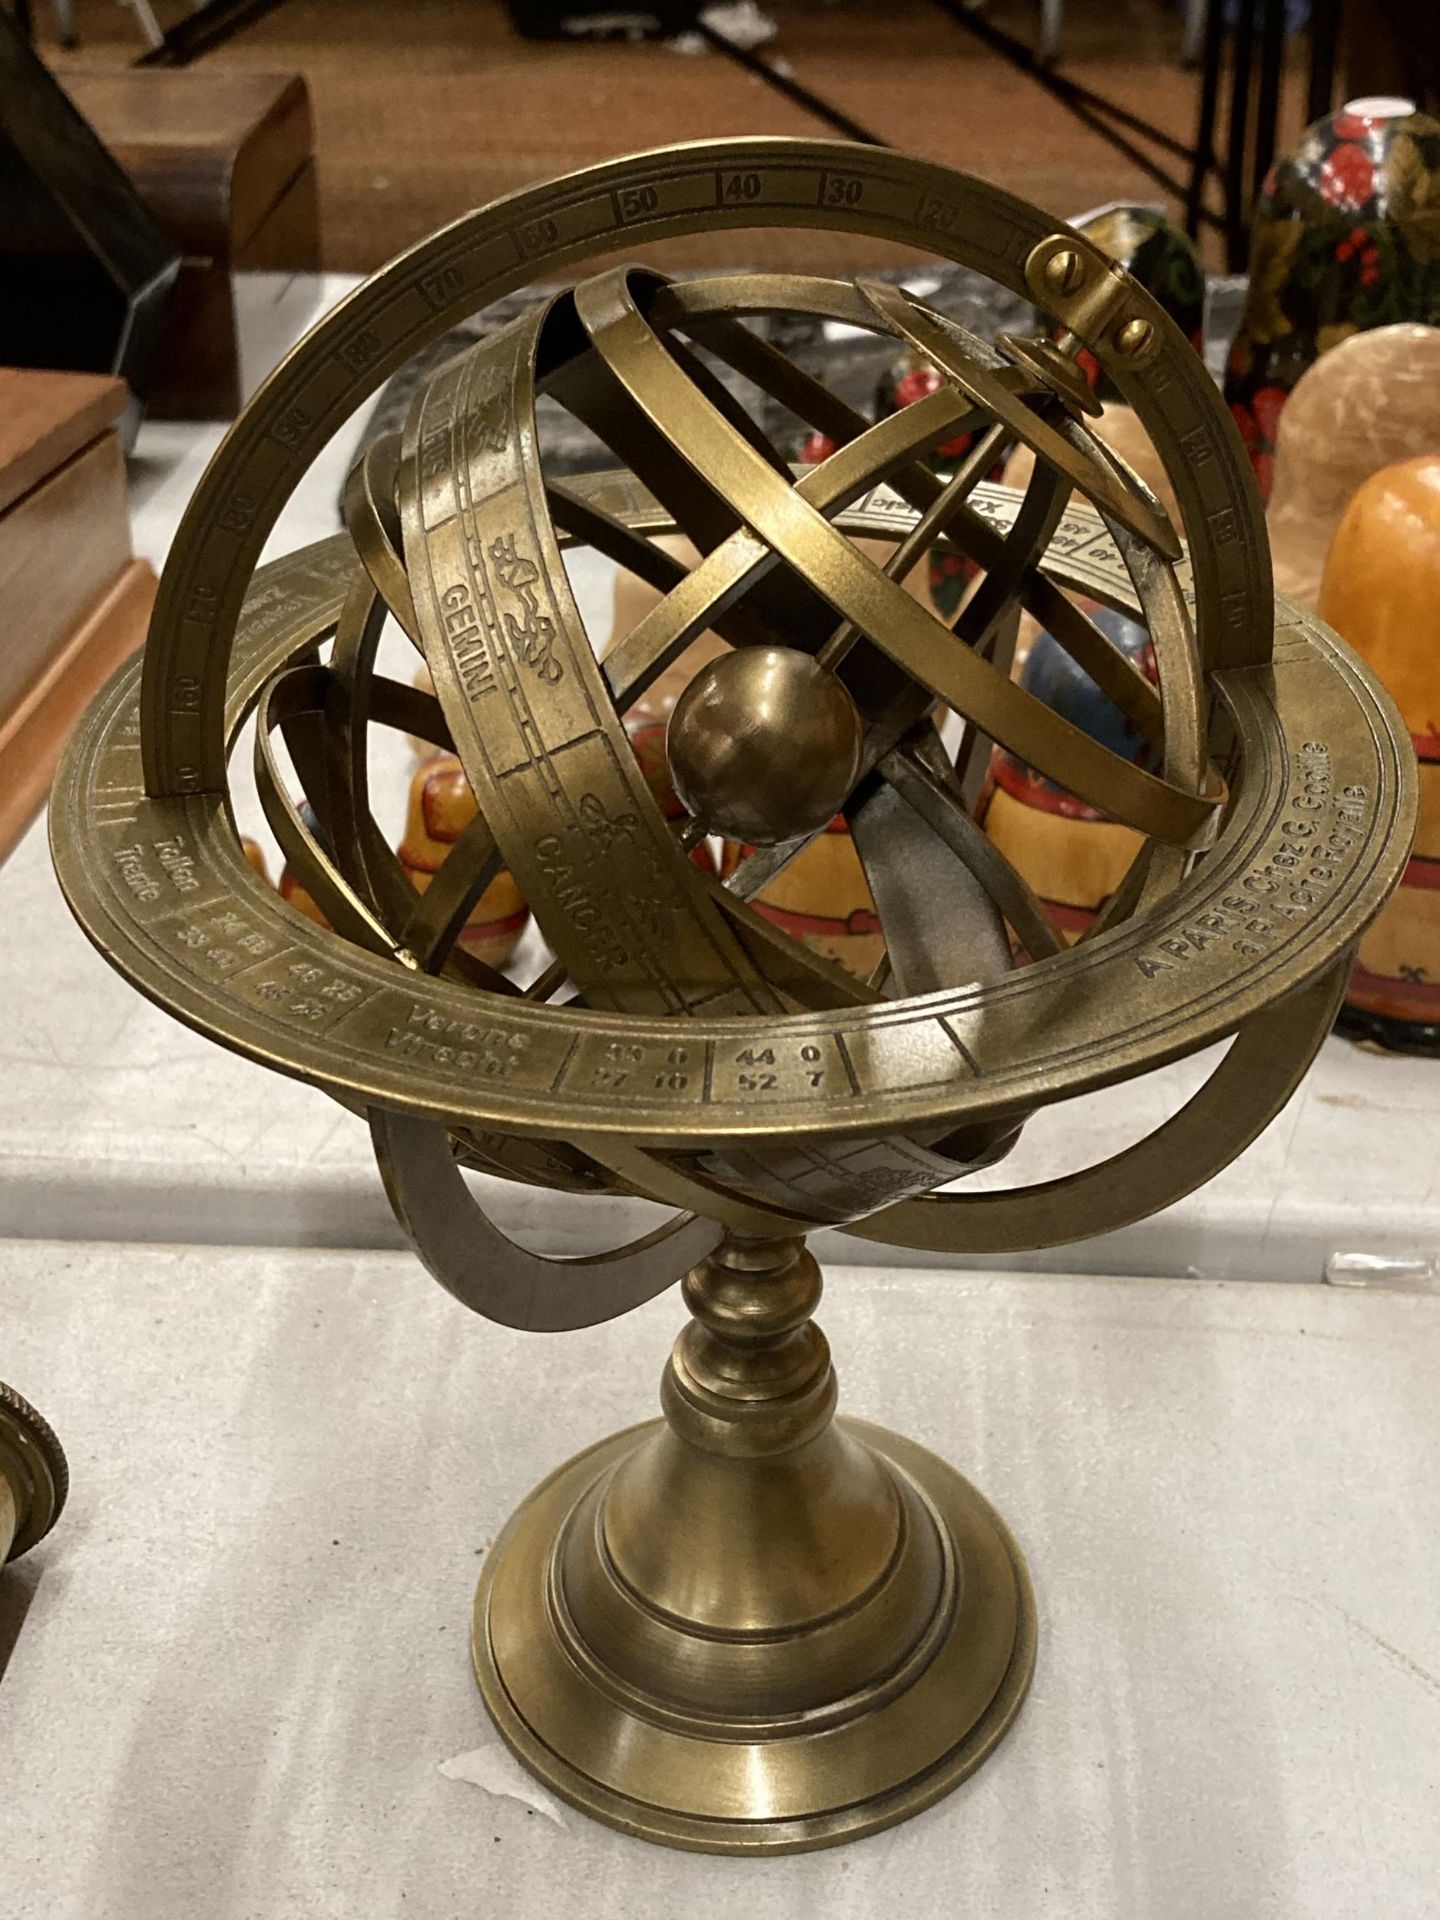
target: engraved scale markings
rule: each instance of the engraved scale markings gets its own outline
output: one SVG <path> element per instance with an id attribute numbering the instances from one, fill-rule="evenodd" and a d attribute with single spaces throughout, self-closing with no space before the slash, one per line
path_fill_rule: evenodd
<path id="1" fill-rule="evenodd" d="M 525 369 L 543 315 L 471 353 L 437 400 L 450 414 L 452 469 L 446 481 L 465 527 L 465 560 L 476 594 L 495 606 L 495 588 L 489 570 L 496 548 L 524 563 L 527 585 L 541 593 L 543 636 L 561 676 L 547 685 L 544 706 L 534 706 L 526 676 L 523 628 L 513 622 L 495 637 L 497 666 L 509 706 L 509 729 L 498 726 L 499 712 L 472 697 L 463 709 L 464 726 L 485 760 L 471 772 L 488 818 L 487 793 L 495 798 L 495 835 L 532 903 L 548 903 L 558 948 L 575 978 L 591 994 L 624 1006 L 630 997 L 679 1009 L 687 1005 L 690 984 L 710 995 L 718 963 L 723 984 L 740 988 L 751 1006 L 761 985 L 680 857 L 627 748 L 563 578 L 563 565 L 538 566 L 544 547 L 534 510 L 535 483 L 520 464 L 532 437 Z M 467 496 L 465 480 L 472 462 L 461 425 L 466 381 L 492 378 L 498 362 L 511 395 L 505 444 L 485 448 L 487 467 L 506 481 Z M 525 826 L 537 773 L 558 829 L 531 842 Z M 561 743 L 567 747 L 566 770 L 577 791 L 572 795 L 550 753 Z M 668 951 L 654 937 L 657 917 L 669 934 Z M 431 435 L 427 402 L 421 434 Z"/>
<path id="2" fill-rule="evenodd" d="M 574 1061 L 580 1046 L 580 1037 L 577 1033 L 570 1041 L 554 1072 L 551 1083 L 551 1090 L 558 1093 Z"/>
<path id="3" fill-rule="evenodd" d="M 250 439 L 266 437 L 311 373 L 312 360 L 287 363 L 231 436 L 203 482 L 165 575 L 147 669 L 148 701 L 158 720 L 147 748 L 150 783 L 155 791 L 174 790 L 182 764 L 190 769 L 186 782 L 218 787 L 224 776 L 218 703 L 207 699 L 201 716 L 169 713 L 168 689 L 179 665 L 213 678 L 218 663 L 206 644 L 186 655 L 184 575 L 208 575 L 193 583 L 208 596 L 206 627 L 239 603 L 242 568 L 254 559 L 284 496 L 264 503 L 244 554 L 224 555 L 206 546 L 207 515 L 229 479 L 243 483 Z M 395 358 L 438 334 L 467 294 L 478 304 L 507 290 L 516 278 L 514 261 L 495 257 L 500 238 L 528 207 L 550 207 L 631 187 L 657 189 L 657 213 L 635 224 L 648 235 L 691 230 L 707 216 L 697 212 L 660 213 L 658 195 L 666 183 L 686 172 L 686 159 L 673 153 L 605 164 L 580 184 L 523 193 L 414 248 L 344 304 L 344 322 L 334 314 L 311 337 L 327 348 L 346 326 L 387 318 L 411 295 L 423 314 L 407 336 L 386 346 Z M 1015 291 L 1024 291 L 1021 258 L 1044 236 L 1033 209 L 977 181 L 868 151 L 842 161 L 869 187 L 903 182 L 915 196 L 915 213 L 905 222 L 857 210 L 817 209 L 813 216 L 829 223 L 878 224 L 998 278 Z M 746 146 L 742 159 L 761 173 L 757 212 L 772 206 L 772 170 L 810 158 L 817 173 L 838 163 L 833 144 L 762 140 Z M 362 398 L 360 390 L 315 408 L 313 422 L 292 444 L 296 459 L 316 449 L 344 416 L 343 401 Z M 1198 364 L 1177 377 L 1172 369 L 1159 392 L 1153 431 L 1165 455 L 1165 401 L 1204 375 Z M 1105 342 L 1091 342 L 1134 405 L 1144 396 L 1145 369 L 1111 368 Z M 1268 579 L 1266 560 L 1247 537 L 1234 561 L 1262 591 Z M 421 291 L 434 270 L 453 278 L 454 310 Z M 926 217 L 927 204 L 943 204 L 953 194 L 964 218 L 942 223 Z M 563 245 L 532 262 L 538 272 L 569 257 Z M 1234 466 L 1235 449 L 1217 436 L 1218 464 Z M 1223 591 L 1225 569 L 1206 561 L 1209 581 Z M 780 220 L 790 215 L 790 205 L 776 202 L 772 209 Z M 1238 665 L 1233 644 L 1226 657 Z"/>
<path id="4" fill-rule="evenodd" d="M 524 1088 L 518 1079 L 510 1079 L 503 1088 L 503 1100 L 514 1103 L 507 1107 L 498 1097 L 487 1105 L 485 1098 L 476 1099 L 464 1072 L 439 1064 L 427 1070 L 436 1088 L 450 1089 L 444 1097 L 452 1101 L 458 1111 L 463 1105 L 463 1096 L 470 1093 L 470 1106 L 477 1106 L 501 1122 L 537 1130 L 543 1120 L 553 1127 L 559 1123 L 576 1126 L 583 1118 L 590 1123 L 600 1123 L 603 1132 L 603 1117 L 587 1110 L 581 1102 L 561 1101 L 561 1112 L 569 1111 L 573 1118 L 562 1122 L 553 1105 L 543 1109 L 543 1102 L 537 1102 L 534 1114 L 524 1106 Z M 403 1104 L 412 1104 L 417 1094 L 417 1081 L 410 1077 L 384 1071 L 384 1063 L 377 1069 L 371 1050 L 338 1044 L 330 1046 L 322 1058 L 303 1059 L 303 1032 L 293 1036 L 301 1050 L 298 1071 L 323 1083 L 333 1078 L 337 1091 L 344 1091 L 347 1082 L 341 1070 L 347 1059 L 357 1063 L 357 1070 L 377 1085 L 385 1085 L 394 1091 L 404 1090 L 399 1095 Z M 1092 1043 L 1072 1047 L 1065 1063 L 1069 1085 L 1099 1082 L 1105 1072 L 1096 1059 L 1096 1047 Z M 1291 944 L 1298 948 L 1310 947 L 1328 922 L 1338 925 L 1345 909 L 1341 894 L 1337 892 L 1319 905 L 1310 924 L 1302 929 L 1302 936 Z M 1178 998 L 1166 992 L 1156 998 L 1156 1023 L 1175 1036 L 1194 1002 L 1188 991 Z M 134 702 L 116 701 L 110 711 L 114 726 L 108 734 L 103 726 L 99 726 L 93 741 L 106 765 L 109 759 L 108 741 L 134 724 Z M 945 1019 L 961 1021 L 968 1030 L 970 1013 L 995 1005 L 995 995 L 955 995 L 945 1008 Z M 1377 795 L 1377 820 L 1374 831 L 1379 833 L 1387 820 L 1394 820 L 1394 811 L 1404 797 L 1396 791 L 1396 770 L 1380 783 Z M 712 1108 L 704 1108 L 707 1127 L 742 1129 L 750 1124 L 746 1114 L 738 1114 L 733 1107 L 726 1111 L 723 1102 L 716 1102 Z M 245 902 L 275 914 L 278 910 L 272 896 L 247 871 L 236 875 L 231 885 L 239 892 L 250 888 L 256 900 Z M 844 1122 L 836 1120 L 834 1095 L 826 1093 L 826 1097 L 803 1103 L 812 1117 L 805 1122 L 823 1132 L 827 1119 L 833 1119 L 843 1128 Z M 1239 678 L 1252 700 L 1252 708 L 1270 704 L 1269 676 L 1264 674 L 1245 674 Z M 165 973 L 174 977 L 180 990 L 180 999 L 184 994 L 184 979 L 178 962 L 172 967 L 167 956 L 146 955 L 143 949 L 134 961 L 135 967 L 148 972 L 158 960 Z M 1354 727 L 1354 700 L 1359 692 L 1359 682 L 1353 682 L 1357 693 L 1348 693 L 1349 677 L 1342 673 L 1342 685 L 1336 689 L 1336 696 L 1342 708 L 1350 700 L 1350 711 L 1342 717 L 1341 733 Z M 316 951 L 323 952 L 325 960 L 332 960 L 337 951 L 348 955 L 348 950 L 316 929 L 305 929 L 305 941 L 313 941 Z M 445 1004 L 472 1004 L 472 996 L 455 994 L 442 983 L 422 983 L 422 995 L 436 995 L 436 1000 Z M 1002 1098 L 1008 1082 L 1013 1089 L 1018 1085 L 1025 1085 L 1030 1076 L 1004 1071 L 1005 1062 L 999 1062 L 996 1074 L 995 1098 Z M 815 1021 L 791 1020 L 772 1026 L 772 1031 L 782 1031 L 789 1040 L 799 1033 L 823 1031 Z M 855 1123 L 873 1123 L 880 1109 L 848 1093 L 844 1103 L 854 1107 L 859 1116 Z M 1204 907 L 1204 898 L 1194 884 L 1187 888 L 1188 899 L 1176 901 L 1175 917 Z M 117 929 L 122 932 L 131 922 L 132 902 L 117 901 L 114 917 L 108 916 L 112 933 Z M 567 1029 L 561 1037 L 557 1037 L 551 1063 L 551 1080 L 567 1049 L 576 1042 L 576 1035 Z M 670 1130 L 670 1121 L 677 1121 L 681 1117 L 671 1107 L 665 1120 L 666 1108 L 657 1108 L 650 1117 L 659 1138 Z M 1283 681 L 1299 666 L 1301 649 L 1296 645 L 1296 662 L 1278 659 L 1275 677 L 1282 700 L 1284 693 Z M 1317 639 L 1312 634 L 1304 642 L 1304 651 L 1316 656 L 1315 666 L 1324 672 L 1333 672 L 1325 664 L 1328 646 L 1320 642 L 1317 656 Z M 1085 963 L 1089 971 L 1099 958 L 1119 960 L 1128 946 L 1122 933 L 1116 933 L 1116 950 L 1107 955 L 1091 954 Z M 1205 864 L 1213 873 L 1225 858 L 1240 858 L 1245 850 L 1222 846 Z M 1283 962 L 1283 956 L 1278 956 L 1271 970 L 1279 978 L 1282 972 L 1293 978 L 1305 969 L 1300 962 Z M 123 884 L 118 877 L 101 871 L 91 882 L 114 895 Z M 926 1115 L 924 1098 L 917 1097 L 907 1103 L 911 1113 L 905 1123 L 914 1123 Z M 351 977 L 362 979 L 370 986 L 377 982 L 369 976 L 371 965 L 368 961 L 364 968 L 357 968 Z M 286 1044 L 286 1038 L 292 1031 L 275 1020 L 275 1032 L 281 1044 Z M 244 1048 L 249 1045 L 245 1029 L 232 1034 L 232 1041 Z M 400 995 L 391 995 L 389 1003 L 403 1019 L 403 1003 Z M 213 1025 L 214 1004 L 203 1000 L 206 1024 Z M 1373 741 L 1373 726 L 1366 721 L 1360 729 L 1367 741 Z M 715 1043 L 711 1033 L 697 1033 L 697 1039 L 703 1039 L 709 1051 Z M 1047 984 L 1042 981 L 1033 981 L 1026 990 L 1032 993 Z M 158 808 L 152 818 L 159 823 L 165 815 L 165 808 Z M 765 1023 L 751 1023 L 746 1031 L 760 1031 Z M 201 982 L 197 988 L 208 992 L 212 984 Z M 900 1112 L 892 1105 L 888 1112 L 894 1118 Z M 835 1036 L 843 1057 L 843 1039 Z M 1047 1087 L 1045 1096 L 1054 1096 L 1054 1087 Z M 1161 981 L 1169 989 L 1175 986 L 1175 981 Z M 81 751 L 78 743 L 71 751 L 72 757 Z M 1286 640 L 1286 655 L 1292 651 L 1292 643 Z M 625 1021 L 624 1029 L 632 1032 L 632 1023 Z M 168 998 L 162 984 L 158 996 Z M 961 1110 L 966 1110 L 966 1102 L 955 1102 Z M 73 879 L 73 872 L 66 867 L 67 879 Z M 129 675 L 129 688 L 134 684 L 134 678 Z M 1353 913 L 1351 925 L 1358 925 Z M 173 811 L 173 802 L 164 804 Z M 589 1016 L 578 1016 L 583 1022 Z M 1123 581 L 1118 588 L 1123 594 Z M 157 984 L 152 974 L 152 987 Z M 549 1083 L 545 1083 L 545 1091 L 549 1091 Z M 1128 947 L 1136 947 L 1132 940 Z M 1187 1036 L 1187 1047 L 1192 1038 Z"/>
<path id="5" fill-rule="evenodd" d="M 977 1077 L 981 1077 L 984 1071 L 971 1048 L 967 1044 L 951 1021 L 942 1017 L 940 1024 L 954 1046 L 960 1054 L 972 1074 Z"/>
<path id="6" fill-rule="evenodd" d="M 716 209 L 725 212 L 751 212 L 762 208 L 781 209 L 814 209 L 819 203 L 824 170 L 815 166 L 790 167 L 729 165 L 716 168 L 713 174 Z"/>
<path id="7" fill-rule="evenodd" d="M 618 231 L 655 215 L 674 216 L 699 213 L 713 205 L 713 195 L 707 174 L 698 172 L 673 176 L 663 182 L 611 189 L 610 197 L 614 226 Z"/>

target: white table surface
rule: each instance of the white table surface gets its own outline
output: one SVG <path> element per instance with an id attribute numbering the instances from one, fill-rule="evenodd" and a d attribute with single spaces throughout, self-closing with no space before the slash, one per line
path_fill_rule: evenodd
<path id="1" fill-rule="evenodd" d="M 1 1372 L 48 1414 L 73 1462 L 73 1499 L 51 1538 L 0 1578 L 0 1871 L 10 1920 L 460 1920 L 492 1915 L 674 1916 L 995 1916 L 1015 1920 L 1415 1920 L 1440 1913 L 1440 1439 L 1434 1407 L 1440 1324 L 1432 1299 L 1325 1288 L 835 1270 L 821 1316 L 836 1350 L 843 1406 L 908 1432 L 969 1472 L 1014 1526 L 1036 1578 L 1041 1639 L 1034 1689 L 1013 1732 L 986 1766 L 944 1804 L 891 1832 L 831 1853 L 761 1863 L 686 1856 L 626 1840 L 567 1811 L 565 1826 L 438 1770 L 492 1740 L 467 1663 L 467 1612 L 482 1550 L 535 1478 L 604 1431 L 654 1411 L 657 1375 L 681 1312 L 676 1294 L 583 1336 L 522 1336 L 468 1318 L 402 1255 L 0 1244 Z"/>
<path id="2" fill-rule="evenodd" d="M 0 944 L 0 1077 L 0 1235 L 353 1246 L 399 1245 L 361 1123 L 318 1092 L 231 1055 L 162 1014 L 102 962 L 72 922 L 51 874 L 43 827 L 34 829 L 0 873 L 0 910 L 9 933 Z M 1331 1039 L 1295 1100 L 1252 1147 L 1202 1191 L 1147 1222 L 1078 1246 L 1004 1262 L 1041 1270 L 1065 1264 L 1085 1271 L 1316 1280 L 1336 1250 L 1430 1257 L 1440 1250 L 1440 1065 L 1373 1054 Z M 1036 1118 L 1028 1137 L 994 1177 L 1022 1183 L 1103 1159 L 1164 1119 L 1197 1085 L 1213 1053 Z M 547 1251 L 574 1252 L 620 1241 L 661 1216 L 641 1203 L 598 1203 L 482 1180 L 486 1203 L 504 1229 Z M 832 1233 L 815 1238 L 823 1259 L 855 1259 L 856 1243 Z M 924 1256 L 872 1249 L 864 1257 L 922 1263 Z"/>
<path id="3" fill-rule="evenodd" d="M 161 1015 L 99 961 L 72 923 L 51 876 L 42 822 L 0 870 L 0 1004 L 6 1011 L 0 1031 L 0 1235 L 354 1246 L 398 1245 L 361 1124 L 317 1093 L 230 1056 Z M 1297 1099 L 1252 1148 L 1202 1192 L 1149 1222 L 1076 1248 L 1003 1262 L 1043 1270 L 1061 1264 L 1093 1272 L 1316 1280 L 1337 1250 L 1428 1259 L 1440 1255 L 1440 1064 L 1374 1055 L 1331 1040 Z M 1038 1118 L 995 1182 L 1047 1179 L 1111 1154 L 1165 1119 L 1194 1090 L 1214 1053 Z M 162 565 L 181 513 L 223 428 L 152 422 L 143 426 L 131 475 L 136 550 Z M 661 1216 L 643 1203 L 594 1204 L 481 1182 L 499 1224 L 544 1251 L 573 1252 L 623 1241 Z M 363 423 L 355 420 L 333 440 L 289 503 L 266 550 L 272 556 L 337 530 L 337 495 Z M 331 302 L 355 282 L 335 274 L 307 293 L 278 276 L 256 276 L 243 310 L 267 321 L 252 336 L 246 359 L 253 368 L 279 353 L 294 319 Z M 592 556 L 577 568 L 575 585 L 592 634 L 606 636 L 612 573 Z M 410 762 L 396 739 L 374 780 L 400 824 Z M 235 763 L 241 822 L 269 842 L 249 792 L 247 754 Z M 816 1247 L 825 1259 L 854 1258 L 856 1242 L 821 1234 Z M 924 1264 L 925 1256 L 868 1249 L 865 1257 Z"/>

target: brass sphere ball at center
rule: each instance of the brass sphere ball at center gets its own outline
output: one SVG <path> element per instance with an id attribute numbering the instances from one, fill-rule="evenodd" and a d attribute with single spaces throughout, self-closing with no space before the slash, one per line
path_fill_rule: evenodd
<path id="1" fill-rule="evenodd" d="M 669 725 L 667 744 L 672 782 L 682 802 L 709 831 L 758 846 L 776 845 L 822 830 L 840 811 L 859 775 L 862 725 L 851 695 L 833 673 L 802 651 L 775 646 L 749 646 L 718 657 L 697 674 L 676 703 Z"/>

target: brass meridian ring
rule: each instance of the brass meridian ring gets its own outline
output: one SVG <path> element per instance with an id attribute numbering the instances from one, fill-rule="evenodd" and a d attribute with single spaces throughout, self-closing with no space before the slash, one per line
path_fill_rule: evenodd
<path id="1" fill-rule="evenodd" d="M 628 245 L 720 227 L 805 225 L 872 233 L 940 254 L 1035 299 L 1072 325 L 1127 401 L 1141 410 L 1177 491 L 1195 561 L 1201 655 L 1215 667 L 1264 663 L 1268 639 L 1268 556 L 1259 519 L 1236 508 L 1246 485 L 1238 442 L 1196 355 L 1126 356 L 1114 343 L 1130 318 L 1149 320 L 1157 345 L 1177 346 L 1180 334 L 1154 302 L 1090 242 L 987 183 L 936 165 L 842 143 L 761 138 L 675 147 L 623 158 L 497 201 L 413 247 L 339 303 L 272 374 L 235 424 L 197 488 L 166 569 L 146 657 L 145 785 L 153 795 L 224 790 L 225 653 L 263 543 L 300 475 L 330 437 L 408 356 L 495 298 L 617 244 Z M 1076 252 L 1084 270 L 1074 294 L 1058 295 L 1044 281 L 1045 261 L 1060 248 Z"/>

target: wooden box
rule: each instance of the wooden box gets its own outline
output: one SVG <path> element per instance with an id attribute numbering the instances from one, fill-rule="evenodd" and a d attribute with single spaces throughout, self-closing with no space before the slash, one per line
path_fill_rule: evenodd
<path id="1" fill-rule="evenodd" d="M 135 398 L 122 430 L 133 440 L 163 343 L 169 300 L 180 265 L 180 251 L 118 163 L 33 49 L 10 13 L 0 6 L 0 365 L 114 374 L 127 382 Z"/>
<path id="2" fill-rule="evenodd" d="M 156 588 L 153 570 L 132 558 L 123 458 L 116 429 L 129 397 L 123 382 L 106 376 L 0 368 L 0 605 L 5 609 L 6 643 L 0 650 L 0 860 L 43 802 L 64 740 L 108 675 L 143 639 Z"/>
<path id="3" fill-rule="evenodd" d="M 318 214 L 309 95 L 302 77 L 189 69 L 142 68 L 66 74 L 67 91 L 183 250 L 183 262 L 172 300 L 170 325 L 150 403 L 151 413 L 165 418 L 233 418 L 243 399 L 233 274 L 248 271 L 315 271 L 319 264 Z"/>

